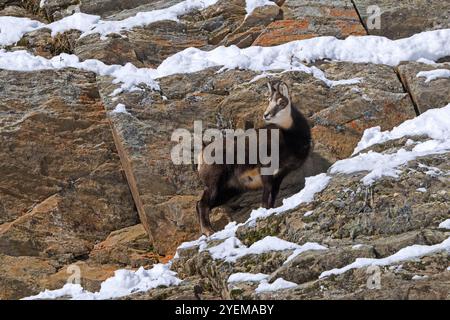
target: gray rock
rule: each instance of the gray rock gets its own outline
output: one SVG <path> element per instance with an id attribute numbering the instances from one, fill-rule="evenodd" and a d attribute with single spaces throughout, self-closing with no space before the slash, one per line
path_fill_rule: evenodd
<path id="1" fill-rule="evenodd" d="M 417 77 L 417 74 L 422 71 L 428 71 L 438 69 L 445 69 L 450 70 L 450 64 L 446 63 L 431 65 L 415 62 L 401 63 L 397 68 L 399 74 L 404 84 L 408 89 L 414 102 L 418 112 L 421 113 L 433 108 L 438 108 L 446 106 L 450 101 L 450 78 L 444 78 L 436 79 L 426 83 L 426 77 Z"/>
<path id="2" fill-rule="evenodd" d="M 57 71 L 42 71 L 30 73 L 9 71 L 0 71 L 0 111 L 2 115 L 0 122 L 0 140 L 3 147 L 0 156 L 1 185 L 0 192 L 0 252 L 15 256 L 21 255 L 51 257 L 61 261 L 70 261 L 75 257 L 87 254 L 97 240 L 101 240 L 114 230 L 135 224 L 137 217 L 127 184 L 121 172 L 121 167 L 103 107 L 100 101 L 94 74 L 71 69 Z"/>
<path id="3" fill-rule="evenodd" d="M 363 22 L 371 35 L 378 35 L 385 36 L 391 39 L 396 39 L 408 37 L 420 32 L 432 30 L 450 28 L 450 3 L 445 1 L 423 0 L 402 1 L 388 0 L 379 0 L 375 1 L 369 0 L 354 0 L 354 2 Z M 373 25 L 371 17 L 375 11 L 369 10 L 371 6 L 377 6 L 380 10 L 380 28 L 369 28 Z"/>
<path id="4" fill-rule="evenodd" d="M 268 26 L 255 41 L 253 45 L 270 46 L 277 45 L 291 41 L 307 39 L 318 36 L 334 36 L 340 38 L 345 38 L 351 35 L 365 35 L 366 31 L 360 21 L 357 12 L 353 6 L 352 1 L 348 0 L 319 1 L 301 0 L 287 0 L 285 1 L 280 1 L 281 8 L 283 12 L 283 20 L 275 21 Z"/>

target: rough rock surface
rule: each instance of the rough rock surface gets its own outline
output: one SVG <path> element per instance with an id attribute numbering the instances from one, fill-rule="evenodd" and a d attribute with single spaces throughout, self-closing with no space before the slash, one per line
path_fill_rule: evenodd
<path id="1" fill-rule="evenodd" d="M 20 6 L 16 5 L 9 5 L 2 9 L 1 2 L 0 0 L 0 16 L 5 16 L 20 17 L 25 18 L 36 19 L 40 21 L 45 22 L 45 19 L 37 17 L 35 15 L 24 8 Z"/>
<path id="2" fill-rule="evenodd" d="M 420 32 L 432 30 L 450 28 L 450 4 L 448 1 L 428 0 L 413 0 L 407 1 L 385 0 L 353 0 L 363 22 L 371 35 L 380 35 L 385 36 L 391 39 L 396 39 L 408 37 Z M 374 23 L 374 19 L 377 14 L 378 10 L 372 6 L 377 6 L 380 10 L 380 22 L 379 27 Z"/>
<path id="3" fill-rule="evenodd" d="M 67 264 L 87 256 L 96 243 L 104 239 L 111 231 L 136 224 L 137 216 L 129 189 L 121 168 L 104 108 L 99 98 L 95 74 L 69 69 L 58 71 L 44 71 L 29 73 L 0 71 L 0 108 L 1 172 L 0 185 L 0 253 L 13 257 L 22 256 L 55 260 L 44 263 Z"/>
<path id="4" fill-rule="evenodd" d="M 439 224 L 450 216 L 449 200 L 450 194 L 445 186 L 449 183 L 449 173 L 448 153 L 420 158 L 402 167 L 400 178 L 384 178 L 365 188 L 361 181 L 364 173 L 334 175 L 328 187 L 315 197 L 314 201 L 282 214 L 260 219 L 253 225 L 244 225 L 237 230 L 237 237 L 248 246 L 267 236 L 273 236 L 302 245 L 308 242 L 316 242 L 328 246 L 327 250 L 303 252 L 288 262 L 284 262 L 293 251 L 271 252 L 261 255 L 244 256 L 233 263 L 213 259 L 207 250 L 199 252 L 197 246 L 179 250 L 179 258 L 173 266 L 183 276 L 201 276 L 215 292 L 224 298 L 243 299 L 448 299 L 450 290 L 449 253 L 443 250 L 414 260 L 380 267 L 377 271 L 380 278 L 378 289 L 367 285 L 373 272 L 367 268 L 351 269 L 341 274 L 319 279 L 322 272 L 350 264 L 357 258 L 382 258 L 392 255 L 401 249 L 414 244 L 432 245 L 442 242 L 450 236 L 448 230 L 438 228 Z M 281 278 L 298 284 L 296 288 L 270 293 L 255 293 L 256 284 L 250 282 L 227 284 L 227 278 L 235 272 L 265 273 L 270 275 L 269 283 Z M 378 152 L 394 152 L 405 145 L 407 138 L 373 147 Z M 431 174 L 426 166 L 440 169 L 441 174 Z M 218 241 L 209 243 L 209 247 L 217 245 Z M 426 192 L 416 191 L 425 186 Z M 304 213 L 313 211 L 309 216 Z"/>
<path id="5" fill-rule="evenodd" d="M 429 109 L 442 107 L 448 104 L 450 100 L 450 78 L 440 78 L 427 82 L 427 77 L 417 77 L 418 73 L 424 71 L 429 71 L 439 69 L 445 69 L 450 70 L 450 64 L 445 63 L 430 65 L 422 63 L 412 62 L 404 63 L 398 66 L 397 69 L 402 81 L 408 89 L 410 93 L 418 112 L 423 113 Z"/>
<path id="6" fill-rule="evenodd" d="M 351 35 L 365 35 L 366 31 L 360 22 L 358 14 L 350 0 L 319 1 L 301 0 L 286 0 L 281 7 L 283 14 L 283 20 L 272 22 L 256 40 L 253 45 L 271 46 L 285 43 L 290 41 L 306 39 L 319 36 L 334 36 L 338 38 L 344 38 Z"/>
<path id="7" fill-rule="evenodd" d="M 172 21 L 160 21 L 144 26 L 135 27 L 131 30 L 124 30 L 120 35 L 112 34 L 102 39 L 96 34 L 76 40 L 72 34 L 59 36 L 59 42 L 48 39 L 46 47 L 38 41 L 28 41 L 32 35 L 27 35 L 18 45 L 41 55 L 54 55 L 60 52 L 75 53 L 82 59 L 98 59 L 108 64 L 123 64 L 130 62 L 137 66 L 156 66 L 169 56 L 186 48 L 191 47 L 210 49 L 222 45 L 234 45 L 243 48 L 253 45 L 271 46 L 305 38 L 328 35 L 344 38 L 350 35 L 364 35 L 365 31 L 350 0 L 334 1 L 327 3 L 317 3 L 310 1 L 278 1 L 276 5 L 270 5 L 256 8 L 251 14 L 247 16 L 245 0 L 219 0 L 217 3 L 199 12 L 193 12 L 181 17 L 178 22 Z M 98 14 L 108 20 L 124 19 L 134 15 L 140 11 L 164 9 L 181 1 L 153 1 L 133 0 L 124 4 L 117 0 L 90 1 L 66 0 L 52 0 L 45 3 L 42 9 L 50 20 L 57 20 L 76 12 Z M 52 46 L 48 46 L 52 42 L 57 42 Z M 55 45 L 60 50 L 55 50 Z"/>
<path id="8" fill-rule="evenodd" d="M 72 277 L 79 275 L 79 283 L 88 290 L 94 292 L 99 290 L 102 282 L 113 275 L 116 269 L 145 267 L 150 268 L 153 263 L 165 261 L 155 254 L 142 225 L 137 225 L 112 232 L 105 240 L 95 245 L 88 256 L 78 257 L 70 263 L 65 263 L 57 260 L 58 255 L 54 255 L 48 258 L 44 258 L 26 255 L 22 256 L 13 256 L 0 254 L 0 289 L 0 299 L 16 299 L 36 294 L 45 289 L 58 289 L 68 282 L 77 283 L 77 278 Z"/>
<path id="9" fill-rule="evenodd" d="M 167 1 L 155 0 L 126 0 L 128 1 L 117 0 L 46 0 L 42 7 L 48 17 L 52 20 L 58 20 L 74 13 L 75 12 L 81 12 L 100 16 L 104 19 L 118 20 L 123 19 L 138 12 L 156 10 L 165 8 L 180 2 L 183 0 L 171 0 Z M 133 14 L 125 14 L 131 11 Z"/>
<path id="10" fill-rule="evenodd" d="M 136 223 L 136 215 L 126 181 L 121 172 L 121 166 L 114 145 L 108 122 L 97 90 L 95 74 L 68 69 L 60 71 L 45 71 L 29 73 L 2 71 L 0 79 L 1 95 L 0 109 L 2 113 L 0 134 L 2 147 L 1 158 L 1 184 L 2 202 L 0 220 L 3 224 L 1 235 L 2 250 L 5 254 L 8 249 L 7 241 L 12 241 L 15 229 L 32 228 L 32 232 L 35 236 L 40 225 L 43 238 L 32 239 L 22 242 L 19 238 L 15 238 L 16 248 L 23 248 L 22 254 L 37 255 L 38 252 L 45 254 L 46 249 L 60 252 L 70 249 L 70 238 L 83 239 L 88 243 L 106 235 L 112 231 Z M 45 242 L 53 237 L 54 245 Z M 67 237 L 65 242 L 57 237 Z"/>
<path id="11" fill-rule="evenodd" d="M 148 267 L 159 261 L 157 256 L 152 251 L 152 245 L 149 241 L 148 236 L 142 224 L 140 224 L 112 232 L 105 240 L 95 245 L 95 246 L 89 255 L 89 260 L 101 264 L 113 263 L 114 265 L 129 266 L 136 268 L 143 266 Z"/>
<path id="12" fill-rule="evenodd" d="M 58 266 L 55 262 L 36 257 L 24 256 L 11 256 L 0 254 L 0 299 L 18 299 L 38 293 L 46 287 L 39 284 L 39 279 L 44 279 L 57 272 Z"/>

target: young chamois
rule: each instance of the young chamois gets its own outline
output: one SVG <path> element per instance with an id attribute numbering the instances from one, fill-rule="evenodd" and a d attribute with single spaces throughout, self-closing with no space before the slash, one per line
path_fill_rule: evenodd
<path id="1" fill-rule="evenodd" d="M 268 83 L 269 91 L 269 104 L 263 116 L 266 124 L 260 129 L 265 129 L 269 132 L 267 146 L 270 150 L 271 140 L 270 130 L 278 129 L 279 136 L 277 140 L 279 156 L 279 168 L 270 174 L 261 175 L 261 169 L 265 167 L 258 158 L 257 164 L 250 164 L 248 156 L 248 145 L 245 146 L 246 150 L 245 163 L 240 165 L 236 161 L 232 164 L 206 164 L 204 160 L 205 147 L 199 155 L 198 169 L 200 178 L 205 186 L 204 192 L 196 207 L 202 233 L 208 236 L 214 233 L 210 221 L 209 214 L 212 209 L 225 203 L 232 197 L 248 190 L 263 189 L 262 198 L 262 206 L 266 208 L 273 208 L 283 179 L 289 173 L 303 165 L 310 152 L 312 144 L 310 126 L 305 118 L 292 103 L 288 86 L 283 82 L 279 81 L 274 83 Z M 223 146 L 232 146 L 236 144 L 236 139 L 225 138 L 212 143 L 219 143 Z M 221 147 L 224 153 L 229 152 L 228 148 Z M 236 153 L 233 154 L 236 160 Z M 269 150 L 268 155 L 272 154 Z"/>

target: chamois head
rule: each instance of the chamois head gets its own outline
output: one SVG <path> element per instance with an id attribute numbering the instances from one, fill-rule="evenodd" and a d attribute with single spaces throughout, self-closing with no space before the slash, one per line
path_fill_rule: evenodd
<path id="1" fill-rule="evenodd" d="M 278 81 L 273 83 L 269 82 L 268 84 L 269 90 L 269 104 L 267 108 L 264 113 L 263 117 L 266 123 L 274 124 L 282 128 L 286 129 L 290 128 L 292 124 L 291 109 L 291 100 L 288 85 L 282 81 Z"/>

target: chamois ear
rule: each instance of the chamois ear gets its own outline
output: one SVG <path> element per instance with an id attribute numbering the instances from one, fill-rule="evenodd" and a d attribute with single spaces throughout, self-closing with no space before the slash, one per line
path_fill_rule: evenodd
<path id="1" fill-rule="evenodd" d="M 281 81 L 278 88 L 278 92 L 285 97 L 289 99 L 290 96 L 289 89 L 286 83 L 282 82 Z"/>

